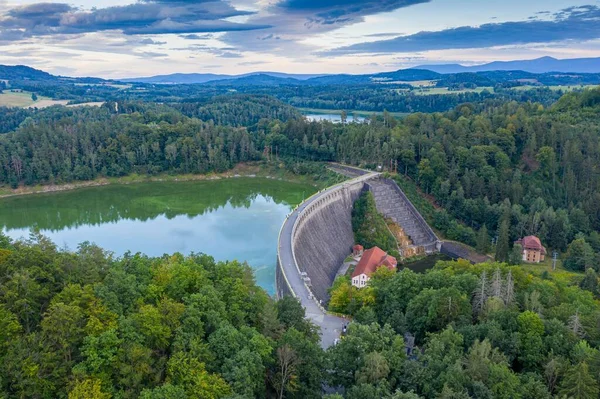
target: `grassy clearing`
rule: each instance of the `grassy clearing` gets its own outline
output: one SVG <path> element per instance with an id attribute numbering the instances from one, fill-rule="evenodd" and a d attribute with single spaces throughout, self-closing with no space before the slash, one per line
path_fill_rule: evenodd
<path id="1" fill-rule="evenodd" d="M 535 264 L 524 263 L 519 266 L 526 272 L 540 277 L 544 272 L 548 272 L 554 280 L 562 281 L 568 284 L 578 284 L 584 278 L 584 273 L 571 271 L 564 268 L 560 259 L 557 262 L 556 269 L 552 270 L 552 261 L 551 257 L 547 257 L 545 261 Z"/>
<path id="2" fill-rule="evenodd" d="M 0 94 L 0 106 L 15 107 L 20 107 L 24 108 L 29 107 L 35 107 L 42 108 L 47 107 L 58 104 L 63 105 L 67 104 L 68 100 L 54 100 L 50 98 L 42 96 L 38 96 L 38 100 L 34 101 L 31 99 L 32 93 L 28 92 L 16 92 L 6 91 Z"/>

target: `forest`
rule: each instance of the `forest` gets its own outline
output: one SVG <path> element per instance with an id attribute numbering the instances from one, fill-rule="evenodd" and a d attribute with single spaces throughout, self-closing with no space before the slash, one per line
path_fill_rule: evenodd
<path id="1" fill-rule="evenodd" d="M 556 104 L 546 108 L 540 104 L 511 102 L 503 103 L 464 104 L 447 113 L 412 114 L 399 121 L 388 114 L 370 119 L 370 123 L 330 124 L 315 124 L 293 120 L 279 126 L 276 133 L 269 133 L 265 140 L 284 154 L 303 159 L 343 162 L 373 168 L 380 166 L 398 173 L 395 177 L 402 188 L 415 185 L 420 198 L 430 198 L 421 209 L 434 227 L 450 238 L 480 247 L 481 252 L 489 252 L 492 237 L 496 239 L 496 260 L 509 261 L 510 243 L 525 235 L 538 235 L 550 250 L 565 251 L 573 240 L 582 239 L 586 242 L 586 258 L 591 248 L 597 253 L 600 248 L 600 199 L 599 195 L 600 129 L 597 118 L 600 107 L 600 89 L 564 95 Z"/>
<path id="2" fill-rule="evenodd" d="M 548 108 L 538 103 L 502 102 L 465 103 L 446 113 L 415 113 L 398 120 L 389 113 L 373 116 L 363 123 L 308 122 L 289 106 L 270 97 L 241 95 L 220 97 L 211 102 L 170 105 L 133 102 L 108 103 L 98 108 L 71 108 L 57 107 L 29 112 L 16 131 L 0 135 L 0 183 L 14 187 L 20 184 L 58 183 L 131 174 L 198 173 L 227 170 L 237 163 L 259 159 L 280 160 L 291 166 L 314 161 L 335 161 L 373 168 L 379 166 L 396 173 L 394 177 L 436 229 L 446 237 L 477 247 L 483 253 L 495 251 L 497 260 L 509 261 L 511 242 L 525 235 L 537 235 L 550 251 L 568 252 L 570 243 L 580 239 L 572 251 L 587 260 L 565 263 L 583 272 L 583 264 L 598 263 L 595 258 L 600 249 L 600 150 L 600 128 L 597 117 L 600 107 L 600 89 L 567 94 Z M 24 115 L 11 109 L 3 109 L 7 123 Z M 495 249 L 490 246 L 492 239 L 498 244 Z"/>
<path id="3" fill-rule="evenodd" d="M 408 399 L 431 398 L 597 398 L 599 393 L 600 351 L 598 285 L 598 279 L 592 270 L 577 284 L 572 275 L 562 272 L 532 275 L 523 268 L 499 263 L 472 265 L 465 261 L 440 262 L 423 275 L 405 269 L 396 273 L 381 268 L 359 293 L 346 280 L 337 279 L 329 307 L 354 316 L 342 341 L 325 351 L 320 348 L 316 327 L 304 318 L 303 307 L 290 296 L 276 302 L 255 285 L 251 269 L 240 262 L 215 262 L 210 256 L 173 254 L 155 258 L 130 253 L 117 260 L 97 246 L 84 242 L 73 253 L 61 249 L 34 231 L 28 240 L 14 242 L 0 235 L 0 398 L 59 398 L 82 399 L 142 398 L 146 399 L 223 398 L 295 398 L 360 399 L 371 398 Z M 327 395 L 322 392 L 323 384 L 329 387 Z"/>
<path id="4" fill-rule="evenodd" d="M 255 285 L 250 267 L 237 261 L 219 262 L 204 254 L 176 254 L 155 258 L 129 253 L 119 259 L 87 242 L 72 253 L 61 249 L 34 231 L 28 241 L 12 241 L 0 234 L 0 398 L 314 398 L 324 397 L 356 399 L 378 397 L 394 399 L 441 398 L 598 398 L 600 379 L 600 292 L 597 273 L 600 261 L 600 89 L 566 94 L 553 104 L 494 99 L 457 105 L 447 112 L 415 113 L 398 120 L 387 111 L 362 123 L 309 122 L 290 106 L 272 97 L 235 94 L 204 101 L 173 104 L 131 101 L 106 102 L 102 107 L 53 107 L 41 110 L 0 109 L 0 184 L 8 186 L 60 183 L 132 174 L 201 173 L 227 170 L 241 162 L 259 160 L 280 164 L 299 173 L 313 173 L 321 162 L 336 161 L 385 171 L 395 179 L 431 224 L 446 237 L 475 246 L 481 253 L 495 253 L 497 262 L 472 266 L 466 262 L 440 262 L 426 273 L 379 271 L 360 292 L 344 278 L 337 279 L 331 292 L 330 309 L 354 318 L 340 344 L 322 351 L 316 328 L 306 320 L 301 305 L 290 297 L 277 302 Z M 529 233 L 539 236 L 548 249 L 560 251 L 564 268 L 579 274 L 560 271 L 534 274 L 515 264 L 511 242 Z M 382 223 L 367 195 L 356 205 L 353 222 L 362 239 L 387 245 Z M 365 219 L 382 226 L 380 230 L 365 229 Z"/>
<path id="5" fill-rule="evenodd" d="M 320 398 L 324 355 L 319 345 L 315 327 L 304 319 L 304 310 L 296 299 L 288 298 L 275 302 L 254 282 L 253 272 L 247 264 L 236 262 L 216 262 L 207 255 L 166 255 L 160 258 L 150 258 L 141 254 L 128 254 L 118 259 L 96 246 L 83 242 L 74 253 L 62 250 L 34 231 L 28 241 L 12 242 L 0 234 L 0 391 L 0 398 L 142 398 L 149 399 L 285 397 Z"/>
<path id="6" fill-rule="evenodd" d="M 523 398 L 597 398 L 599 393 L 600 363 L 599 338 L 597 325 L 600 315 L 600 304 L 594 297 L 598 292 L 598 277 L 583 279 L 579 288 L 568 273 L 532 275 L 520 267 L 497 263 L 472 264 L 462 260 L 438 263 L 433 270 L 421 275 L 405 269 L 395 273 L 381 267 L 372 277 L 367 288 L 359 289 L 351 286 L 348 278 L 338 278 L 332 292 L 330 309 L 352 314 L 354 322 L 350 324 L 347 336 L 326 353 L 331 369 L 331 384 L 344 386 L 348 398 Z"/>

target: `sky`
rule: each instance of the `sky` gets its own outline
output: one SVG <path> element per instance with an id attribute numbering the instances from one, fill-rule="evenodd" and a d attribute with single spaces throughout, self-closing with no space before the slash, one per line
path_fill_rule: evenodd
<path id="1" fill-rule="evenodd" d="M 558 58 L 600 57 L 600 0 L 263 0 L 77 0 L 73 1 L 0 0 L 0 65 L 26 65 L 60 75 L 122 78 L 177 73 L 209 73 L 234 74 L 258 71 L 272 71 L 292 73 L 370 73 L 394 70 L 427 64 L 456 63 L 471 65 L 500 60 L 530 59 L 546 56 Z"/>

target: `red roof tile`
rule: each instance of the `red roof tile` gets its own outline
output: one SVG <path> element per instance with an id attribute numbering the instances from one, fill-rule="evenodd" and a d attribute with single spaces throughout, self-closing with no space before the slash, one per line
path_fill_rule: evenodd
<path id="1" fill-rule="evenodd" d="M 352 275 L 353 278 L 364 273 L 369 277 L 378 267 L 383 266 L 387 267 L 391 270 L 394 270 L 397 265 L 397 260 L 393 257 L 389 255 L 378 247 L 374 247 L 364 251 L 364 252 Z"/>

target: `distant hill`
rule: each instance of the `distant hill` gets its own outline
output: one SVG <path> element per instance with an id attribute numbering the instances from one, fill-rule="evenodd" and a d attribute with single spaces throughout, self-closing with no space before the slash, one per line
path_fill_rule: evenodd
<path id="1" fill-rule="evenodd" d="M 436 72 L 442 74 L 452 74 L 470 72 L 499 71 L 522 71 L 539 74 L 552 72 L 573 73 L 600 73 L 600 58 L 557 59 L 552 57 L 543 57 L 538 59 L 528 60 L 502 61 L 497 61 L 481 65 L 467 66 L 456 64 L 422 65 L 410 69 L 424 69 Z"/>
<path id="2" fill-rule="evenodd" d="M 231 80 L 260 75 L 264 75 L 276 78 L 288 78 L 302 81 L 316 77 L 323 76 L 323 74 L 291 74 L 276 72 L 254 72 L 250 73 L 237 75 L 218 74 L 206 73 L 188 73 L 190 74 L 179 73 L 146 77 L 119 79 L 123 82 L 140 83 L 171 84 L 198 84 L 223 80 Z"/>
<path id="3" fill-rule="evenodd" d="M 0 65 L 0 79 L 5 80 L 24 80 L 47 81 L 54 81 L 59 78 L 46 72 L 22 65 L 12 66 Z"/>
<path id="4" fill-rule="evenodd" d="M 350 84 L 359 84 L 380 83 L 402 81 L 434 80 L 440 78 L 440 74 L 429 70 L 407 69 L 397 71 L 378 73 L 374 74 L 354 75 L 343 74 L 337 75 L 330 75 L 309 79 L 304 83 L 312 85 L 327 85 Z"/>
<path id="5" fill-rule="evenodd" d="M 234 86 L 238 87 L 249 86 L 264 86 L 299 85 L 304 84 L 304 81 L 288 77 L 280 77 L 263 74 L 251 75 L 229 79 L 215 80 L 204 83 L 207 85 L 220 86 Z"/>

